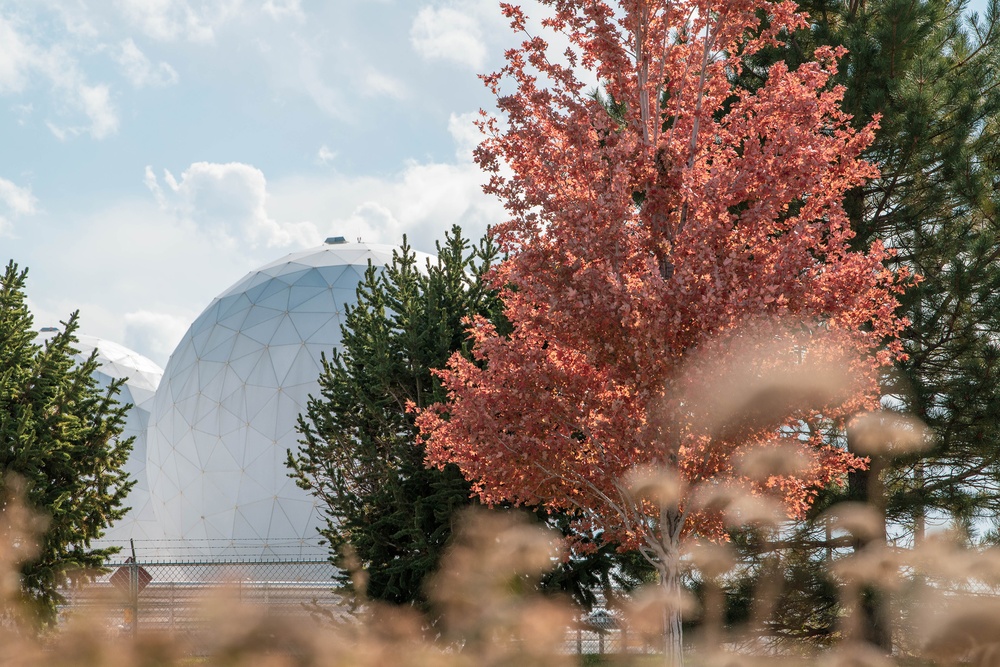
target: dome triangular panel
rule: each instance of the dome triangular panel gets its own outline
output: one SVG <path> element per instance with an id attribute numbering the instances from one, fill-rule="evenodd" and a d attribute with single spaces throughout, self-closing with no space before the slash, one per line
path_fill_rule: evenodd
<path id="1" fill-rule="evenodd" d="M 335 314 L 338 310 L 338 306 L 332 289 L 326 289 L 298 305 L 295 311 L 296 314 L 314 313 L 330 316 Z"/>
<path id="2" fill-rule="evenodd" d="M 310 268 L 303 273 L 295 282 L 295 286 L 300 287 L 328 288 L 330 284 L 323 272 L 316 268 Z"/>
<path id="3" fill-rule="evenodd" d="M 292 320 L 301 341 L 309 340 L 318 333 L 325 327 L 335 328 L 339 333 L 340 324 L 339 320 L 334 316 L 329 313 L 297 312 L 292 315 Z"/>
<path id="4" fill-rule="evenodd" d="M 289 286 L 285 281 L 273 278 L 269 281 L 262 285 L 260 290 L 255 297 L 251 297 L 255 305 L 260 305 L 272 297 L 286 293 Z M 248 292 L 248 297 L 252 296 Z"/>
<path id="5" fill-rule="evenodd" d="M 328 293 L 329 288 L 325 286 L 316 287 L 308 286 L 293 285 L 289 291 L 288 306 L 289 312 L 294 312 L 305 303 L 319 295 Z"/>
<path id="6" fill-rule="evenodd" d="M 245 332 L 250 329 L 260 324 L 269 322 L 285 315 L 284 309 L 277 309 L 268 307 L 258 304 L 251 308 L 245 317 L 241 332 Z"/>

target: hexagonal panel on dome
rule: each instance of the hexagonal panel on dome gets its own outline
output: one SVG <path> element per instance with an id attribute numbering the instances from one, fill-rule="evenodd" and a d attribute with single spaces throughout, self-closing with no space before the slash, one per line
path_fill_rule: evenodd
<path id="1" fill-rule="evenodd" d="M 215 299 L 193 323 L 170 358 L 152 408 L 147 448 L 147 468 L 155 510 L 168 539 L 185 540 L 187 554 L 195 544 L 206 554 L 274 556 L 326 554 L 318 541 L 322 519 L 314 499 L 287 476 L 286 451 L 298 447 L 297 416 L 305 410 L 309 394 L 319 394 L 320 355 L 338 346 L 344 305 L 356 303 L 356 288 L 370 262 L 379 268 L 391 262 L 395 246 L 338 243 L 294 253 L 253 271 Z M 431 256 L 418 253 L 420 264 Z"/>

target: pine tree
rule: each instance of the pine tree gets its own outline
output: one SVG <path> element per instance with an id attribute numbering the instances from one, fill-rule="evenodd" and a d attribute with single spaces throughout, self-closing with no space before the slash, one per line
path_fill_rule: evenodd
<path id="1" fill-rule="evenodd" d="M 816 507 L 817 512 L 840 499 L 869 501 L 884 513 L 887 536 L 920 543 L 928 519 L 949 519 L 967 528 L 1000 512 L 1000 433 L 994 428 L 1000 416 L 1000 353 L 994 333 L 1000 325 L 1000 221 L 997 217 L 1000 166 L 1000 7 L 992 0 L 983 19 L 967 16 L 965 0 L 805 0 L 801 6 L 811 14 L 811 26 L 792 35 L 786 47 L 762 52 L 744 72 L 746 85 L 762 84 L 771 63 L 786 59 L 792 66 L 819 45 L 845 45 L 849 52 L 834 82 L 845 86 L 843 106 L 858 127 L 880 115 L 880 128 L 862 156 L 880 166 L 881 176 L 848 193 L 845 204 L 858 249 L 880 239 L 897 252 L 891 264 L 910 268 L 923 279 L 901 296 L 898 313 L 911 323 L 900 335 L 907 355 L 885 381 L 886 406 L 918 416 L 929 426 L 933 441 L 928 452 L 874 461 L 870 471 L 853 473 L 845 490 L 833 489 Z M 872 590 L 868 639 L 888 650 L 892 643 L 888 612 Z M 823 545 L 822 527 L 805 525 L 803 541 Z M 828 592 L 819 584 L 812 589 L 828 601 Z"/>
<path id="2" fill-rule="evenodd" d="M 370 266 L 358 290 L 358 304 L 347 309 L 340 348 L 324 361 L 320 396 L 312 397 L 299 421 L 302 446 L 299 452 L 289 452 L 288 464 L 299 485 L 319 497 L 328 522 L 322 533 L 329 543 L 335 564 L 344 565 L 343 553 L 348 545 L 367 575 L 366 596 L 391 603 L 426 605 L 425 580 L 435 570 L 452 533 L 456 513 L 474 503 L 470 486 L 454 465 L 439 469 L 424 466 L 424 448 L 416 444 L 416 430 L 408 406 L 424 407 L 444 398 L 440 383 L 430 369 L 442 366 L 454 351 L 469 352 L 464 318 L 478 314 L 502 325 L 501 307 L 496 292 L 486 287 L 483 276 L 496 262 L 497 250 L 488 237 L 473 249 L 456 225 L 438 247 L 438 261 L 422 268 L 406 240 L 386 268 Z M 571 591 L 583 604 L 593 604 L 593 589 L 606 584 L 610 575 L 612 545 L 599 545 L 594 553 L 556 569 L 543 583 L 546 587 Z M 563 531 L 570 528 L 565 516 L 539 517 Z M 349 571 L 339 575 L 341 585 L 352 587 Z"/>
<path id="3" fill-rule="evenodd" d="M 886 470 L 887 518 L 896 529 L 906 526 L 919 541 L 927 514 L 949 516 L 968 526 L 974 519 L 995 517 L 1000 509 L 1000 436 L 993 427 L 1000 415 L 1000 350 L 993 335 L 1000 325 L 1000 222 L 997 217 L 1000 166 L 1000 5 L 991 2 L 984 22 L 964 16 L 965 0 L 833 2 L 821 0 L 804 4 L 815 21 L 809 33 L 798 35 L 795 41 L 844 44 L 850 51 L 838 82 L 845 85 L 844 108 L 860 123 L 879 114 L 881 127 L 863 157 L 880 165 L 881 177 L 850 193 L 847 207 L 858 248 L 880 238 L 897 251 L 894 263 L 912 268 L 923 280 L 901 297 L 900 313 L 911 321 L 902 338 L 908 358 L 900 362 L 886 387 L 895 407 L 922 419 L 933 429 L 934 448 L 922 456 L 893 461 Z"/>
<path id="4" fill-rule="evenodd" d="M 407 412 L 407 404 L 424 405 L 440 391 L 430 370 L 463 344 L 462 316 L 473 312 L 489 315 L 496 311 L 495 297 L 483 289 L 478 278 L 494 260 L 494 248 L 485 245 L 472 253 L 456 228 L 448 237 L 436 266 L 421 267 L 406 240 L 387 268 L 370 266 L 358 290 L 358 304 L 347 309 L 340 348 L 323 362 L 320 397 L 311 397 L 305 414 L 298 419 L 303 445 L 298 453 L 289 453 L 288 463 L 299 485 L 319 497 L 328 521 L 323 533 L 338 565 L 348 544 L 367 573 L 367 596 L 399 604 L 425 600 L 422 588 L 425 577 L 435 569 L 450 532 L 453 513 L 468 504 L 469 486 L 454 467 L 440 471 L 425 468 L 422 449 L 414 445 L 412 418 Z M 349 584 L 349 573 L 342 573 L 342 583 Z"/>
<path id="5" fill-rule="evenodd" d="M 132 440 L 119 441 L 126 408 L 115 401 L 119 382 L 102 391 L 93 376 L 97 363 L 93 355 L 82 364 L 74 361 L 78 313 L 74 312 L 44 346 L 37 344 L 33 320 L 26 304 L 25 287 L 27 274 L 11 261 L 0 279 L 0 478 L 0 497 L 7 498 L 12 476 L 22 479 L 26 487 L 26 503 L 44 516 L 46 523 L 36 558 L 22 567 L 22 589 L 26 601 L 42 623 L 54 622 L 57 606 L 63 599 L 58 589 L 76 574 L 99 569 L 116 548 L 91 549 L 90 542 L 100 537 L 107 526 L 125 514 L 124 500 L 132 485 L 123 469 Z"/>

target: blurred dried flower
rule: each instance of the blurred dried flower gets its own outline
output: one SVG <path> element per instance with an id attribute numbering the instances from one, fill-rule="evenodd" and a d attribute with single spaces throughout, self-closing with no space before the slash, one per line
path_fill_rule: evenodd
<path id="1" fill-rule="evenodd" d="M 844 642 L 820 658 L 818 662 L 819 667 L 893 667 L 896 663 L 881 650 L 874 646 L 863 642 Z"/>
<path id="2" fill-rule="evenodd" d="M 20 598 L 20 580 L 19 569 L 21 565 L 29 561 L 39 553 L 39 543 L 37 538 L 43 533 L 47 525 L 45 517 L 27 507 L 23 501 L 27 496 L 26 481 L 19 476 L 12 474 L 5 474 L 0 482 L 0 604 L 8 604 Z"/>
<path id="3" fill-rule="evenodd" d="M 719 337 L 715 344 L 725 348 L 725 354 L 709 345 L 692 357 L 686 372 L 692 383 L 682 400 L 690 411 L 695 427 L 722 439 L 736 438 L 744 433 L 775 428 L 787 421 L 790 416 L 841 404 L 852 394 L 858 381 L 852 370 L 856 359 L 849 354 L 850 346 L 840 344 L 838 333 L 830 330 L 816 331 L 806 323 L 762 321 L 749 325 L 727 337 Z"/>
<path id="4" fill-rule="evenodd" d="M 819 521 L 826 522 L 832 531 L 842 530 L 849 532 L 856 538 L 864 541 L 884 538 L 885 529 L 883 516 L 868 504 L 860 502 L 841 502 L 834 505 L 822 513 L 819 517 Z"/>
<path id="5" fill-rule="evenodd" d="M 563 553 L 561 538 L 547 529 L 527 524 L 523 515 L 472 509 L 464 513 L 452 546 L 443 558 L 439 572 L 431 581 L 430 599 L 443 610 L 443 628 L 446 638 L 465 647 L 464 651 L 479 652 L 480 664 L 493 664 L 499 655 L 507 655 L 519 645 L 521 659 L 533 656 L 528 649 L 540 651 L 535 657 L 544 657 L 543 664 L 556 664 L 569 659 L 556 651 L 560 643 L 542 640 L 565 632 L 572 615 L 562 602 L 538 601 L 536 584 L 540 575 L 553 567 Z M 545 627 L 535 627 L 535 623 L 543 623 Z"/>
<path id="6" fill-rule="evenodd" d="M 754 526 L 762 528 L 775 528 L 781 525 L 788 517 L 787 512 L 781 502 L 768 496 L 743 494 L 737 496 L 724 512 L 724 522 L 727 527 L 734 528 L 745 526 Z"/>
<path id="7" fill-rule="evenodd" d="M 908 562 L 916 572 L 946 581 L 957 583 L 966 583 L 977 581 L 990 586 L 1000 586 L 1000 547 L 983 548 L 979 549 L 967 547 L 961 534 L 954 531 L 940 531 L 930 535 L 920 547 L 908 553 Z"/>
<path id="8" fill-rule="evenodd" d="M 881 542 L 872 542 L 860 550 L 850 555 L 835 561 L 830 567 L 831 572 L 843 580 L 860 585 L 868 585 L 887 590 L 894 590 L 898 588 L 900 581 L 900 571 L 901 559 L 898 553 Z"/>
<path id="9" fill-rule="evenodd" d="M 541 598 L 537 598 L 522 607 L 516 622 L 515 636 L 520 640 L 527 653 L 534 655 L 544 655 L 557 651 L 559 646 L 565 641 L 566 629 L 572 624 L 573 618 L 572 609 L 562 601 Z"/>
<path id="10" fill-rule="evenodd" d="M 690 506 L 692 510 L 713 513 L 723 513 L 741 497 L 748 494 L 745 490 L 722 484 L 703 484 L 695 488 L 691 495 Z"/>
<path id="11" fill-rule="evenodd" d="M 966 550 L 966 557 L 967 564 L 965 576 L 969 579 L 980 581 L 987 585 L 994 586 L 1000 585 L 1000 548 L 993 547 L 980 550 Z"/>
<path id="12" fill-rule="evenodd" d="M 935 604 L 922 604 L 924 613 L 918 625 L 920 636 L 924 638 L 924 651 L 927 657 L 945 662 L 985 665 L 997 665 L 994 661 L 1000 649 L 1000 601 L 991 597 L 972 596 L 952 597 L 935 596 Z"/>
<path id="13" fill-rule="evenodd" d="M 728 544 L 716 543 L 703 540 L 693 540 L 686 545 L 685 553 L 692 565 L 705 575 L 709 579 L 715 579 L 730 571 L 736 563 L 734 549 Z"/>
<path id="14" fill-rule="evenodd" d="M 776 665 L 784 665 L 788 667 L 801 667 L 802 662 L 794 658 L 790 659 L 783 656 L 773 655 L 764 656 L 733 652 L 722 647 L 712 647 L 706 646 L 699 651 L 698 664 L 707 667 L 776 667 Z"/>
<path id="15" fill-rule="evenodd" d="M 637 499 L 646 499 L 665 506 L 676 505 L 682 496 L 684 489 L 684 482 L 674 470 L 649 466 L 641 466 L 633 469 L 626 477 L 626 485 Z"/>
<path id="16" fill-rule="evenodd" d="M 368 575 L 362 566 L 355 549 L 352 545 L 348 543 L 342 546 L 341 550 L 342 562 L 342 566 L 350 573 L 351 587 L 353 594 L 353 603 L 355 607 L 367 600 L 367 593 Z"/>
<path id="17" fill-rule="evenodd" d="M 736 471 L 757 482 L 765 482 L 772 477 L 793 477 L 802 473 L 815 465 L 814 458 L 800 447 L 788 443 L 772 442 L 756 446 L 741 455 L 735 462 Z"/>
<path id="18" fill-rule="evenodd" d="M 698 611 L 698 601 L 688 590 L 680 589 L 675 594 L 656 584 L 650 584 L 639 589 L 624 607 L 626 621 L 630 630 L 639 634 L 644 641 L 652 643 L 662 639 L 665 619 L 668 611 L 676 610 L 684 617 L 690 617 Z"/>
<path id="19" fill-rule="evenodd" d="M 754 493 L 748 490 L 722 484 L 707 484 L 696 487 L 690 495 L 689 508 L 693 511 L 719 515 L 725 527 L 734 528 L 744 526 L 753 526 L 761 528 L 771 528 L 779 526 L 787 517 L 787 512 L 783 504 L 775 498 L 767 495 Z"/>
<path id="20" fill-rule="evenodd" d="M 888 454 L 899 455 L 924 451 L 931 446 L 932 440 L 928 429 L 920 420 L 913 417 L 891 412 L 880 411 L 863 414 L 854 418 L 848 425 L 848 437 L 852 441 L 854 450 L 861 455 L 869 455 Z"/>
<path id="21" fill-rule="evenodd" d="M 183 667 L 196 663 L 224 667 L 379 667 L 388 664 L 410 667 L 572 666 L 579 658 L 565 651 L 568 628 L 573 627 L 574 610 L 562 600 L 540 597 L 534 583 L 561 556 L 561 538 L 514 515 L 495 512 L 471 512 L 463 521 L 430 594 L 441 609 L 441 624 L 432 626 L 414 609 L 362 601 L 357 615 L 334 615 L 323 628 L 303 616 L 277 616 L 239 601 L 236 589 L 217 589 L 193 618 L 197 632 L 180 636 L 142 632 L 136 638 L 111 634 L 121 612 L 121 600 L 110 597 L 81 613 L 66 613 L 57 633 L 43 638 L 17 632 L 18 562 L 30 555 L 32 542 L 23 535 L 44 525 L 13 498 L 0 513 L 0 576 L 4 605 L 0 626 L 0 665 L 18 667 Z M 830 571 L 840 580 L 841 608 L 846 611 L 840 637 L 861 637 L 863 592 L 870 586 L 893 592 L 893 605 L 914 604 L 898 614 L 914 639 L 899 642 L 922 664 L 1000 665 L 1000 602 L 989 596 L 966 595 L 963 591 L 1000 584 L 1000 549 L 969 549 L 959 533 L 936 532 L 915 550 L 888 549 L 883 540 L 881 514 L 861 503 L 840 503 L 821 515 L 833 530 L 849 532 L 859 542 L 872 541 L 857 553 L 834 561 Z M 658 584 L 642 588 L 623 607 L 626 622 L 622 642 L 660 646 L 668 610 L 678 609 L 687 620 L 700 615 L 697 663 L 709 667 L 740 667 L 817 664 L 823 667 L 887 667 L 898 662 L 871 645 L 846 639 L 818 657 L 773 643 L 756 634 L 769 628 L 764 616 L 744 634 L 726 624 L 724 589 L 736 560 L 730 544 L 691 540 L 685 547 L 685 561 L 704 575 L 704 609 L 686 589 L 672 594 Z M 776 499 L 744 493 L 724 485 L 705 485 L 692 495 L 692 509 L 719 513 L 728 525 L 772 525 L 784 511 Z M 633 492 L 645 498 L 675 498 L 679 485 L 675 477 L 647 468 L 630 476 Z M 623 653 L 616 664 L 644 664 L 641 659 Z M 763 593 L 758 589 L 756 606 L 771 614 L 776 607 L 761 603 Z M 925 576 L 919 585 L 903 587 L 912 573 Z"/>

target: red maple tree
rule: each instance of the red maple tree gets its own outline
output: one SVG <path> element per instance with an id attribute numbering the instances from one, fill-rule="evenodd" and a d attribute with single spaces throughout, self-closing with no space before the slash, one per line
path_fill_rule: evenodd
<path id="1" fill-rule="evenodd" d="M 554 10 L 543 26 L 563 34 L 572 46 L 554 58 L 545 39 L 531 35 L 506 54 L 507 66 L 485 78 L 506 121 L 484 115 L 477 161 L 491 176 L 486 190 L 502 199 L 510 218 L 493 232 L 508 258 L 491 277 L 503 295 L 512 332 L 502 336 L 483 318 L 471 322 L 474 361 L 455 355 L 440 373 L 450 400 L 424 410 L 417 419 L 431 465 L 457 464 L 485 503 L 513 502 L 576 512 L 584 529 L 643 552 L 659 569 L 663 585 L 676 589 L 681 539 L 691 533 L 719 537 L 720 513 L 692 500 L 699 488 L 733 485 L 780 497 L 792 515 L 804 511 L 817 489 L 864 463 L 824 439 L 814 424 L 835 422 L 877 403 L 877 370 L 898 353 L 894 294 L 905 280 L 883 268 L 886 251 L 878 243 L 866 252 L 851 251 L 842 195 L 877 173 L 857 155 L 872 140 L 874 122 L 857 132 L 839 107 L 842 91 L 828 84 L 841 52 L 819 48 L 814 61 L 791 71 L 781 62 L 770 68 L 764 86 L 752 92 L 731 84 L 745 57 L 805 23 L 793 2 L 678 0 L 541 0 Z M 753 378 L 773 378 L 820 365 L 823 359 L 839 359 L 848 389 L 788 404 L 782 421 L 754 419 L 749 405 L 736 405 L 737 419 L 723 426 L 709 414 L 722 403 L 696 399 L 701 388 L 732 381 L 730 361 L 744 363 Z M 737 463 L 749 446 L 795 447 L 810 463 L 785 475 L 749 476 Z M 640 499 L 628 476 L 638 465 L 672 471 L 684 488 L 653 501 Z M 526 18 L 519 6 L 501 4 L 514 29 L 527 35 Z M 679 659 L 680 618 L 670 618 L 668 654 Z M 605 94 L 589 93 L 578 73 L 595 73 Z"/>

